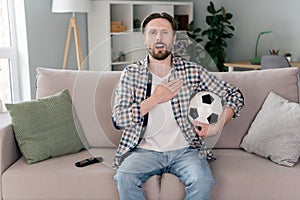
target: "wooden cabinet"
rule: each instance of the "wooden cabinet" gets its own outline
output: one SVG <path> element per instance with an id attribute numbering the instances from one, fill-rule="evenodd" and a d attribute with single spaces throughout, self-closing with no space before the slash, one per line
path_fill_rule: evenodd
<path id="1" fill-rule="evenodd" d="M 176 17 L 184 17 L 189 24 L 193 19 L 193 2 L 176 2 L 168 1 L 164 2 L 160 1 L 102 1 L 94 0 L 92 3 L 91 9 L 88 15 L 88 26 L 89 48 L 88 65 L 90 70 L 121 70 L 126 65 L 144 58 L 147 54 L 146 48 L 145 48 L 142 35 L 138 27 L 144 18 L 149 14 L 155 12 L 166 12 Z M 125 28 L 126 26 L 126 31 L 118 32 Z M 113 32 L 111 31 L 111 27 L 113 28 Z"/>

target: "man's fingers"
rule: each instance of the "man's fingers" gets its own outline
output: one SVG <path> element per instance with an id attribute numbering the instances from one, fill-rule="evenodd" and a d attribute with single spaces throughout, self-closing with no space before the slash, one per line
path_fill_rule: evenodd
<path id="1" fill-rule="evenodd" d="M 207 124 L 203 123 L 199 121 L 193 120 L 192 119 L 192 123 L 196 126 L 202 126 L 200 127 L 204 126 L 209 124 Z"/>
<path id="2" fill-rule="evenodd" d="M 161 84 L 163 85 L 167 83 L 167 80 L 166 79 L 162 81 Z"/>
<path id="3" fill-rule="evenodd" d="M 203 128 L 199 126 L 195 126 L 193 127 L 198 136 L 200 136 L 203 140 L 207 135 L 205 134 L 207 134 L 205 130 L 203 130 Z"/>
<path id="4" fill-rule="evenodd" d="M 177 83 L 183 84 L 183 81 L 179 79 L 175 79 L 170 81 L 164 84 L 169 87 L 171 87 L 173 85 L 179 84 Z"/>
<path id="5" fill-rule="evenodd" d="M 180 92 L 181 88 L 180 86 L 177 90 L 173 91 L 173 94 L 176 95 Z"/>
<path id="6" fill-rule="evenodd" d="M 183 84 L 183 81 L 178 79 L 176 79 L 171 81 L 163 84 L 165 85 L 165 86 L 169 88 L 172 92 L 172 93 L 176 93 L 181 88 Z"/>

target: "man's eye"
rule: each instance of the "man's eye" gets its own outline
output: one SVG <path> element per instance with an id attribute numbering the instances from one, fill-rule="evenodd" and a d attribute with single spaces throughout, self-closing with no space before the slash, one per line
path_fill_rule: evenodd
<path id="1" fill-rule="evenodd" d="M 152 35 L 155 35 L 156 33 L 156 31 L 150 31 L 151 36 Z"/>

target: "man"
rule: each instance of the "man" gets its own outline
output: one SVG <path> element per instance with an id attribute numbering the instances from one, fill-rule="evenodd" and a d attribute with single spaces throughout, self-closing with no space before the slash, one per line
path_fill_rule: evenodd
<path id="1" fill-rule="evenodd" d="M 116 89 L 114 107 L 112 116 L 115 126 L 124 130 L 115 158 L 115 165 L 118 169 L 114 178 L 117 184 L 121 200 L 144 200 L 142 185 L 150 176 L 170 173 L 175 175 L 185 184 L 186 199 L 190 200 L 194 199 L 203 200 L 209 199 L 211 188 L 214 182 L 207 160 L 212 159 L 213 155 L 205 147 L 203 139 L 216 134 L 233 116 L 237 116 L 243 105 L 243 98 L 239 89 L 209 74 L 205 69 L 198 65 L 173 56 L 171 50 L 176 38 L 175 34 L 177 29 L 176 23 L 173 17 L 165 13 L 154 13 L 145 18 L 142 24 L 142 32 L 149 54 L 146 59 L 126 67 L 122 73 L 119 84 Z M 195 126 L 190 123 L 187 116 L 190 97 L 195 92 L 204 90 L 210 91 L 222 97 L 226 106 L 221 117 L 215 125 L 209 125 L 197 122 Z"/>

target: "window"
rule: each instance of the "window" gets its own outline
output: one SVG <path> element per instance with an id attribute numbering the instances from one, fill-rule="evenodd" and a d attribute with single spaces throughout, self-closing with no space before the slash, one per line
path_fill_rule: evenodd
<path id="1" fill-rule="evenodd" d="M 6 103 L 16 102 L 24 100 L 30 99 L 30 83 L 29 74 L 28 59 L 27 40 L 25 24 L 25 19 L 24 0 L 0 0 L 0 99 L 2 100 L 3 104 Z M 21 68 L 18 63 L 23 63 Z"/>
<path id="2" fill-rule="evenodd" d="M 8 49 L 11 45 L 9 24 L 8 11 L 7 1 L 5 0 L 0 0 L 0 50 L 1 54 L 0 59 L 0 99 L 4 102 L 10 102 L 12 101 L 11 96 L 11 90 L 9 74 L 10 74 L 9 69 L 9 60 L 8 58 L 4 58 L 6 53 Z"/>
<path id="3" fill-rule="evenodd" d="M 9 59 L 0 59 L 0 89 L 1 87 L 0 94 L 0 99 L 4 102 L 12 102 L 11 93 L 10 75 L 9 68 Z"/>

